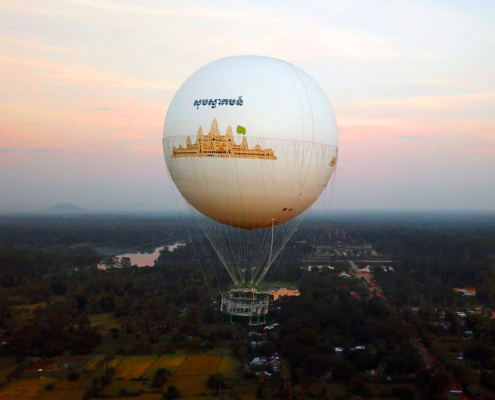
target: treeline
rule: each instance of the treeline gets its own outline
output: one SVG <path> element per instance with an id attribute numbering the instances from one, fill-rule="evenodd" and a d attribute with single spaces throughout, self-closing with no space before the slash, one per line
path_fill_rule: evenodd
<path id="1" fill-rule="evenodd" d="M 394 263 L 394 272 L 385 272 L 380 269 L 375 269 L 375 277 L 393 303 L 399 306 L 423 307 L 427 303 L 436 308 L 444 309 L 449 307 L 459 309 L 465 308 L 472 309 L 480 303 L 490 308 L 495 308 L 495 261 L 488 261 L 474 260 L 467 262 L 463 260 L 455 261 L 439 257 L 435 258 L 418 258 L 401 261 Z M 465 296 L 462 292 L 455 292 L 453 288 L 465 288 L 474 287 L 476 291 L 476 297 Z"/>
<path id="2" fill-rule="evenodd" d="M 191 220 L 184 220 L 172 217 L 136 215 L 113 215 L 89 216 L 0 216 L 0 247 L 15 247 L 44 248 L 52 246 L 63 246 L 83 244 L 90 244 L 123 249 L 131 247 L 149 244 L 164 239 L 178 237 L 187 237 L 188 230 L 194 234 L 200 228 Z"/>

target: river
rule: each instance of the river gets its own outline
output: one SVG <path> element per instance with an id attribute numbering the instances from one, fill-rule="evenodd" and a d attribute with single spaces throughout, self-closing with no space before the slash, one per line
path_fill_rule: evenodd
<path id="1" fill-rule="evenodd" d="M 156 247 L 152 252 L 129 252 L 115 256 L 115 257 L 119 262 L 121 258 L 126 257 L 130 259 L 132 265 L 135 265 L 139 267 L 154 266 L 154 263 L 158 258 L 161 252 L 165 249 L 168 251 L 172 252 L 177 249 L 186 245 L 186 243 L 182 242 L 176 242 L 174 244 Z M 101 263 L 98 268 L 104 269 L 106 267 Z"/>

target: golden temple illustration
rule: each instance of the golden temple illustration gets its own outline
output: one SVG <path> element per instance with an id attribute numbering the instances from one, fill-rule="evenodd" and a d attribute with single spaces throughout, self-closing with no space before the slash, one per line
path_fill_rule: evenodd
<path id="1" fill-rule="evenodd" d="M 337 156 L 333 156 L 331 161 L 329 165 L 332 167 L 335 167 L 337 163 Z"/>
<path id="2" fill-rule="evenodd" d="M 276 160 L 273 149 L 262 149 L 259 145 L 255 145 L 254 148 L 250 149 L 246 138 L 243 138 L 241 144 L 235 144 L 232 127 L 228 125 L 226 135 L 221 135 L 219 131 L 216 119 L 213 119 L 208 135 L 204 135 L 201 125 L 197 133 L 196 143 L 192 143 L 190 137 L 187 138 L 186 148 L 181 146 L 173 148 L 173 157 L 217 157 Z"/>

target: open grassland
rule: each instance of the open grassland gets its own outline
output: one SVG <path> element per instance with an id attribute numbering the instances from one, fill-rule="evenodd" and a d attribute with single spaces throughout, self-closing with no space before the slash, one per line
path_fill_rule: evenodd
<path id="1" fill-rule="evenodd" d="M 141 375 L 142 378 L 147 379 L 152 379 L 158 369 L 162 368 L 167 369 L 171 372 L 174 373 L 182 363 L 183 363 L 187 356 L 186 354 L 171 354 L 169 355 L 165 355 L 157 358 L 155 362 Z"/>
<path id="2" fill-rule="evenodd" d="M 153 355 L 154 356 L 136 356 L 126 357 L 118 366 L 116 370 L 114 378 L 131 379 L 137 379 L 142 376 L 145 371 L 154 363 L 157 357 Z"/>
<path id="3" fill-rule="evenodd" d="M 18 380 L 14 381 L 3 388 L 0 393 L 0 400 L 7 400 L 18 399 L 33 400 L 37 398 L 44 390 L 45 386 L 48 384 L 53 384 L 57 381 L 49 379 L 39 378 L 41 379 L 34 379 Z"/>
<path id="4" fill-rule="evenodd" d="M 208 376 L 217 372 L 222 360 L 222 355 L 189 355 L 185 360 L 179 367 L 174 374 L 174 377 L 187 376 L 185 377 L 200 376 Z"/>

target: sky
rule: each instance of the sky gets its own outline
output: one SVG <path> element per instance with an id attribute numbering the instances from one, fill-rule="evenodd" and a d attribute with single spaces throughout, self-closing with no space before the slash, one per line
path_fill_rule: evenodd
<path id="1" fill-rule="evenodd" d="M 163 125 L 168 106 L 176 90 L 195 70 L 216 59 L 233 55 L 256 54 L 284 59 L 302 68 L 320 84 L 334 107 L 340 134 L 339 163 L 330 202 L 333 209 L 380 210 L 495 210 L 495 2 L 489 0 L 383 1 L 379 0 L 315 1 L 292 0 L 269 1 L 45 0 L 0 0 L 0 211 L 34 211 L 59 203 L 72 203 L 92 210 L 153 211 L 175 209 L 174 193 L 164 163 L 161 144 Z"/>

